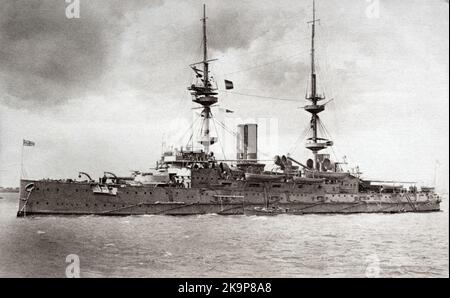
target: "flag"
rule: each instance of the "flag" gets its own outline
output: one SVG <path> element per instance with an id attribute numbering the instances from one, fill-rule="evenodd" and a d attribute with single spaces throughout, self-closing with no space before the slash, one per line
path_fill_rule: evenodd
<path id="1" fill-rule="evenodd" d="M 225 88 L 226 90 L 233 89 L 233 87 L 234 89 L 233 82 L 228 80 L 224 80 L 225 82 Z"/>
<path id="2" fill-rule="evenodd" d="M 23 139 L 23 146 L 35 146 L 35 143 L 32 141 L 27 140 Z"/>

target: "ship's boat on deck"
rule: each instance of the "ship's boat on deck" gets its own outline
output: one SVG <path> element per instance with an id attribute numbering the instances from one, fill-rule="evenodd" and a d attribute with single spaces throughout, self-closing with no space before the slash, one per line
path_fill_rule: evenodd
<path id="1" fill-rule="evenodd" d="M 317 178 L 336 179 L 344 179 L 349 177 L 350 175 L 349 173 L 343 172 L 315 172 L 309 171 L 311 172 L 306 172 L 306 176 L 309 178 Z"/>
<path id="2" fill-rule="evenodd" d="M 316 178 L 304 177 L 294 176 L 293 179 L 294 182 L 300 184 L 319 184 L 324 182 L 326 180 L 323 178 Z"/>
<path id="3" fill-rule="evenodd" d="M 285 177 L 284 175 L 272 174 L 261 174 L 249 173 L 245 173 L 245 179 L 248 181 L 265 181 L 276 182 L 281 181 L 285 179 Z"/>
<path id="4" fill-rule="evenodd" d="M 162 185 L 169 184 L 170 180 L 170 176 L 168 170 L 166 169 L 156 169 L 145 173 L 141 173 L 137 175 L 134 179 L 134 182 L 139 183 L 143 185 Z"/>

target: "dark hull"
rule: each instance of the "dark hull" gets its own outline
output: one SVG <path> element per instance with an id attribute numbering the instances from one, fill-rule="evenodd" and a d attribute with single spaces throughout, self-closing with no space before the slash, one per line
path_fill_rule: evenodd
<path id="1" fill-rule="evenodd" d="M 286 193 L 285 191 L 275 190 L 264 193 L 252 190 L 240 189 L 198 189 L 139 187 L 128 186 L 119 188 L 118 195 L 108 195 L 95 193 L 91 190 L 96 186 L 88 183 L 66 183 L 50 181 L 22 181 L 18 216 L 23 216 L 35 214 L 68 215 L 86 215 L 90 214 L 103 215 L 190 215 L 214 213 L 224 215 L 253 214 L 260 215 L 292 214 L 296 215 L 309 214 L 320 214 L 383 213 L 422 212 L 440 211 L 440 200 L 434 195 L 421 195 L 411 200 L 399 195 L 359 194 L 313 194 Z M 284 212 L 260 212 L 263 207 L 275 208 Z M 24 190 L 31 182 L 34 186 L 34 190 Z"/>
<path id="2" fill-rule="evenodd" d="M 143 207 L 135 208 L 130 208 L 126 211 L 101 210 L 76 210 L 72 209 L 62 210 L 41 209 L 37 210 L 26 210 L 18 211 L 17 216 L 21 217 L 28 215 L 93 215 L 116 216 L 139 215 L 195 215 L 212 213 L 222 215 L 253 215 L 272 216 L 282 214 L 302 215 L 309 214 L 333 214 L 376 213 L 393 213 L 416 212 L 433 212 L 440 211 L 439 204 L 417 204 L 415 210 L 408 203 L 398 204 L 390 204 L 386 203 L 381 205 L 371 204 L 358 205 L 345 203 L 327 203 L 320 206 L 312 206 L 308 204 L 292 204 L 278 205 L 279 207 L 291 209 L 286 212 L 264 212 L 251 210 L 254 207 L 262 207 L 262 204 L 258 205 L 246 206 L 244 209 L 241 204 L 237 205 L 227 205 L 219 206 L 212 204 L 196 204 L 188 206 L 178 206 L 174 209 L 173 205 L 165 204 L 149 204 Z"/>

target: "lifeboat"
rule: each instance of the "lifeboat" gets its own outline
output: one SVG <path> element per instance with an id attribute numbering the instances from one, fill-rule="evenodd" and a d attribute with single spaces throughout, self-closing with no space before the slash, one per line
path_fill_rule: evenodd
<path id="1" fill-rule="evenodd" d="M 341 172 L 307 172 L 306 174 L 308 178 L 317 178 L 336 179 L 344 179 L 348 177 L 349 177 L 350 174 L 349 173 Z"/>
<path id="2" fill-rule="evenodd" d="M 321 183 L 326 179 L 322 178 L 319 178 L 303 177 L 294 176 L 293 179 L 293 180 L 295 183 L 304 184 L 310 184 Z"/>
<path id="3" fill-rule="evenodd" d="M 280 181 L 284 179 L 285 177 L 284 175 L 268 174 L 259 174 L 249 173 L 245 173 L 245 179 L 248 181 Z"/>
<path id="4" fill-rule="evenodd" d="M 170 178 L 169 173 L 167 169 L 154 169 L 156 170 L 151 170 L 150 172 L 138 174 L 134 179 L 134 182 L 139 183 L 143 185 L 162 185 L 169 184 L 170 182 Z"/>

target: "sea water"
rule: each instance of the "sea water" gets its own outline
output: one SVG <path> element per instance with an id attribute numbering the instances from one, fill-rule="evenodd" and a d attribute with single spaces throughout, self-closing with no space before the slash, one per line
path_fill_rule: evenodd
<path id="1" fill-rule="evenodd" d="M 426 213 L 327 215 L 225 216 L 213 214 L 181 217 L 156 215 L 115 217 L 109 216 L 31 216 L 16 219 L 18 204 L 18 193 L 2 193 L 0 201 L 0 277 L 66 277 L 68 255 L 75 256 L 79 262 L 79 276 L 84 277 L 449 277 L 449 216 L 448 199 L 444 197 L 440 212 Z"/>

